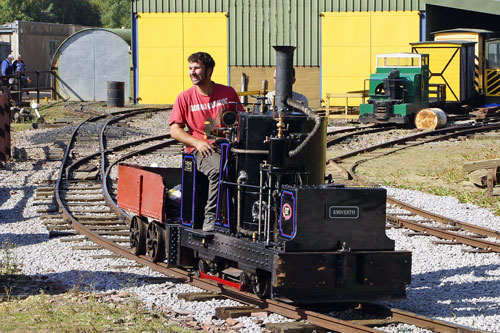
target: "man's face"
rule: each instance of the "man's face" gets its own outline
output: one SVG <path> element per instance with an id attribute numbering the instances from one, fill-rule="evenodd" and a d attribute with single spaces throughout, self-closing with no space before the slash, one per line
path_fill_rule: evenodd
<path id="1" fill-rule="evenodd" d="M 211 73 L 212 69 L 206 70 L 204 65 L 199 62 L 190 62 L 189 65 L 189 72 L 191 80 L 194 85 L 199 85 L 207 82 L 210 81 Z"/>

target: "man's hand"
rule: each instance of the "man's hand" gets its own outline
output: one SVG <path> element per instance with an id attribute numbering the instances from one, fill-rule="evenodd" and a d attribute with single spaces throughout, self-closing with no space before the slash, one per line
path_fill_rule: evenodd
<path id="1" fill-rule="evenodd" d="M 194 146 L 197 151 L 204 157 L 210 156 L 215 150 L 213 144 L 200 140 L 198 140 L 198 141 Z"/>
<path id="2" fill-rule="evenodd" d="M 194 137 L 188 133 L 179 125 L 179 124 L 175 123 L 171 125 L 171 136 L 178 141 L 187 145 L 193 147 L 204 157 L 211 155 L 215 151 L 215 147 L 212 144 Z"/>

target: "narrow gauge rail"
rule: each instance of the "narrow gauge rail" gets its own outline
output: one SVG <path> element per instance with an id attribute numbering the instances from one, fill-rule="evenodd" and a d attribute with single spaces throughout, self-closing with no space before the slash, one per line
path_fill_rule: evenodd
<path id="1" fill-rule="evenodd" d="M 393 125 L 383 124 L 374 124 L 376 125 L 360 127 L 344 129 L 331 130 L 327 132 L 327 147 L 329 147 L 340 142 L 352 137 L 368 134 L 382 132 L 391 130 L 397 127 Z"/>
<path id="2" fill-rule="evenodd" d="M 122 246 L 110 239 L 99 235 L 76 218 L 65 205 L 61 197 L 63 183 L 69 183 L 71 167 L 93 160 L 95 153 L 72 163 L 70 159 L 70 153 L 75 143 L 79 127 L 85 123 L 100 120 L 99 116 L 81 124 L 74 131 L 67 147 L 61 166 L 55 190 L 57 203 L 64 217 L 72 223 L 74 229 L 94 242 L 119 255 L 149 267 L 168 276 L 174 277 L 203 289 L 221 294 L 244 303 L 253 305 L 271 312 L 277 313 L 296 320 L 307 320 L 314 324 L 327 329 L 342 332 L 378 332 L 377 330 L 356 323 L 341 320 L 319 313 L 307 310 L 288 304 L 267 299 L 263 300 L 252 294 L 221 285 L 213 281 L 198 278 L 184 270 L 176 268 L 167 268 L 164 263 L 155 263 L 145 256 L 138 256 L 132 253 L 129 248 Z M 118 208 L 108 190 L 111 168 L 120 161 L 132 156 L 145 153 L 149 151 L 174 144 L 174 141 L 165 136 L 164 141 L 149 147 L 123 154 L 115 161 L 107 165 L 108 153 L 116 152 L 144 143 L 146 139 L 131 142 L 111 148 L 107 148 L 104 139 L 105 128 L 109 123 L 118 121 L 117 117 L 104 124 L 101 131 L 100 140 L 101 151 L 95 154 L 101 155 L 102 188 L 108 204 L 112 206 L 117 215 L 125 222 L 129 219 L 125 213 Z M 437 332 L 474 332 L 475 330 L 441 321 L 423 317 L 418 315 L 395 309 L 390 309 L 392 316 L 392 322 L 401 322 L 431 329 Z M 126 115 L 118 118 L 123 119 Z"/>
<path id="3" fill-rule="evenodd" d="M 443 239 L 485 250 L 488 252 L 500 252 L 500 242 L 493 242 L 479 238 L 482 237 L 491 237 L 500 239 L 500 231 L 479 227 L 463 222 L 441 216 L 412 206 L 390 197 L 386 200 L 391 204 L 399 207 L 423 218 L 428 221 L 419 222 L 403 218 L 395 214 L 387 214 L 387 221 L 394 225 L 401 226 L 414 231 L 420 232 Z M 496 122 L 484 122 L 484 123 L 465 126 L 453 127 L 432 131 L 425 132 L 390 141 L 345 154 L 334 158 L 327 162 L 334 164 L 335 168 L 344 170 L 344 174 L 352 181 L 357 184 L 366 185 L 367 183 L 356 174 L 355 170 L 360 164 L 370 160 L 386 156 L 405 149 L 432 142 L 436 142 L 467 135 L 484 132 L 498 130 L 500 129 L 500 123 Z M 442 228 L 430 226 L 427 222 L 433 221 L 448 225 L 448 230 Z M 367 157 L 363 157 L 363 154 L 368 152 L 372 153 Z M 464 235 L 464 231 L 472 234 Z"/>

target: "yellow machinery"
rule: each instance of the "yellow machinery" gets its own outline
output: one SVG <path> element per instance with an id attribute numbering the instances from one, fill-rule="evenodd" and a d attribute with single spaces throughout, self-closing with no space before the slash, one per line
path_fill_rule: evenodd
<path id="1" fill-rule="evenodd" d="M 445 30 L 434 32 L 434 41 L 464 41 L 475 42 L 474 49 L 475 79 L 474 83 L 476 91 L 481 94 L 485 92 L 485 84 L 484 80 L 485 66 L 485 40 L 490 37 L 493 31 L 480 29 L 460 28 L 456 29 Z"/>
<path id="2" fill-rule="evenodd" d="M 446 89 L 445 93 L 447 102 L 457 102 L 466 104 L 473 103 L 478 98 L 479 94 L 475 87 L 475 42 L 454 40 L 444 40 L 440 41 L 434 41 L 411 43 L 413 53 L 429 54 L 429 83 L 431 86 L 440 85 L 445 85 Z"/>
<path id="3" fill-rule="evenodd" d="M 485 76 L 485 88 L 486 96 L 500 97 L 500 39 L 497 38 L 486 41 L 485 55 L 486 61 Z"/>
<path id="4" fill-rule="evenodd" d="M 474 42 L 474 88 L 479 95 L 484 95 L 487 97 L 500 97 L 500 38 L 491 38 L 498 34 L 489 30 L 465 28 L 459 28 L 434 32 L 434 41 L 463 41 Z"/>

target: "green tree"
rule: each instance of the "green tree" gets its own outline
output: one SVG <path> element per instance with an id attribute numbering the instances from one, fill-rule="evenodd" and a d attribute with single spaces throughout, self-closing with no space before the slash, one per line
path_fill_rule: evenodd
<path id="1" fill-rule="evenodd" d="M 77 24 L 89 26 L 101 26 L 99 6 L 94 2 L 89 2 L 89 0 L 0 0 L 0 23 L 2 24 L 18 20 L 45 22 L 71 24 Z"/>
<path id="2" fill-rule="evenodd" d="M 104 27 L 111 28 L 120 28 L 124 27 L 129 28 L 131 27 L 131 0 L 100 0 L 99 3 L 101 14 L 101 19 Z"/>
<path id="3" fill-rule="evenodd" d="M 36 3 L 32 0 L 0 0 L 0 23 L 2 24 L 11 22 L 15 20 L 33 21 L 37 13 Z"/>

